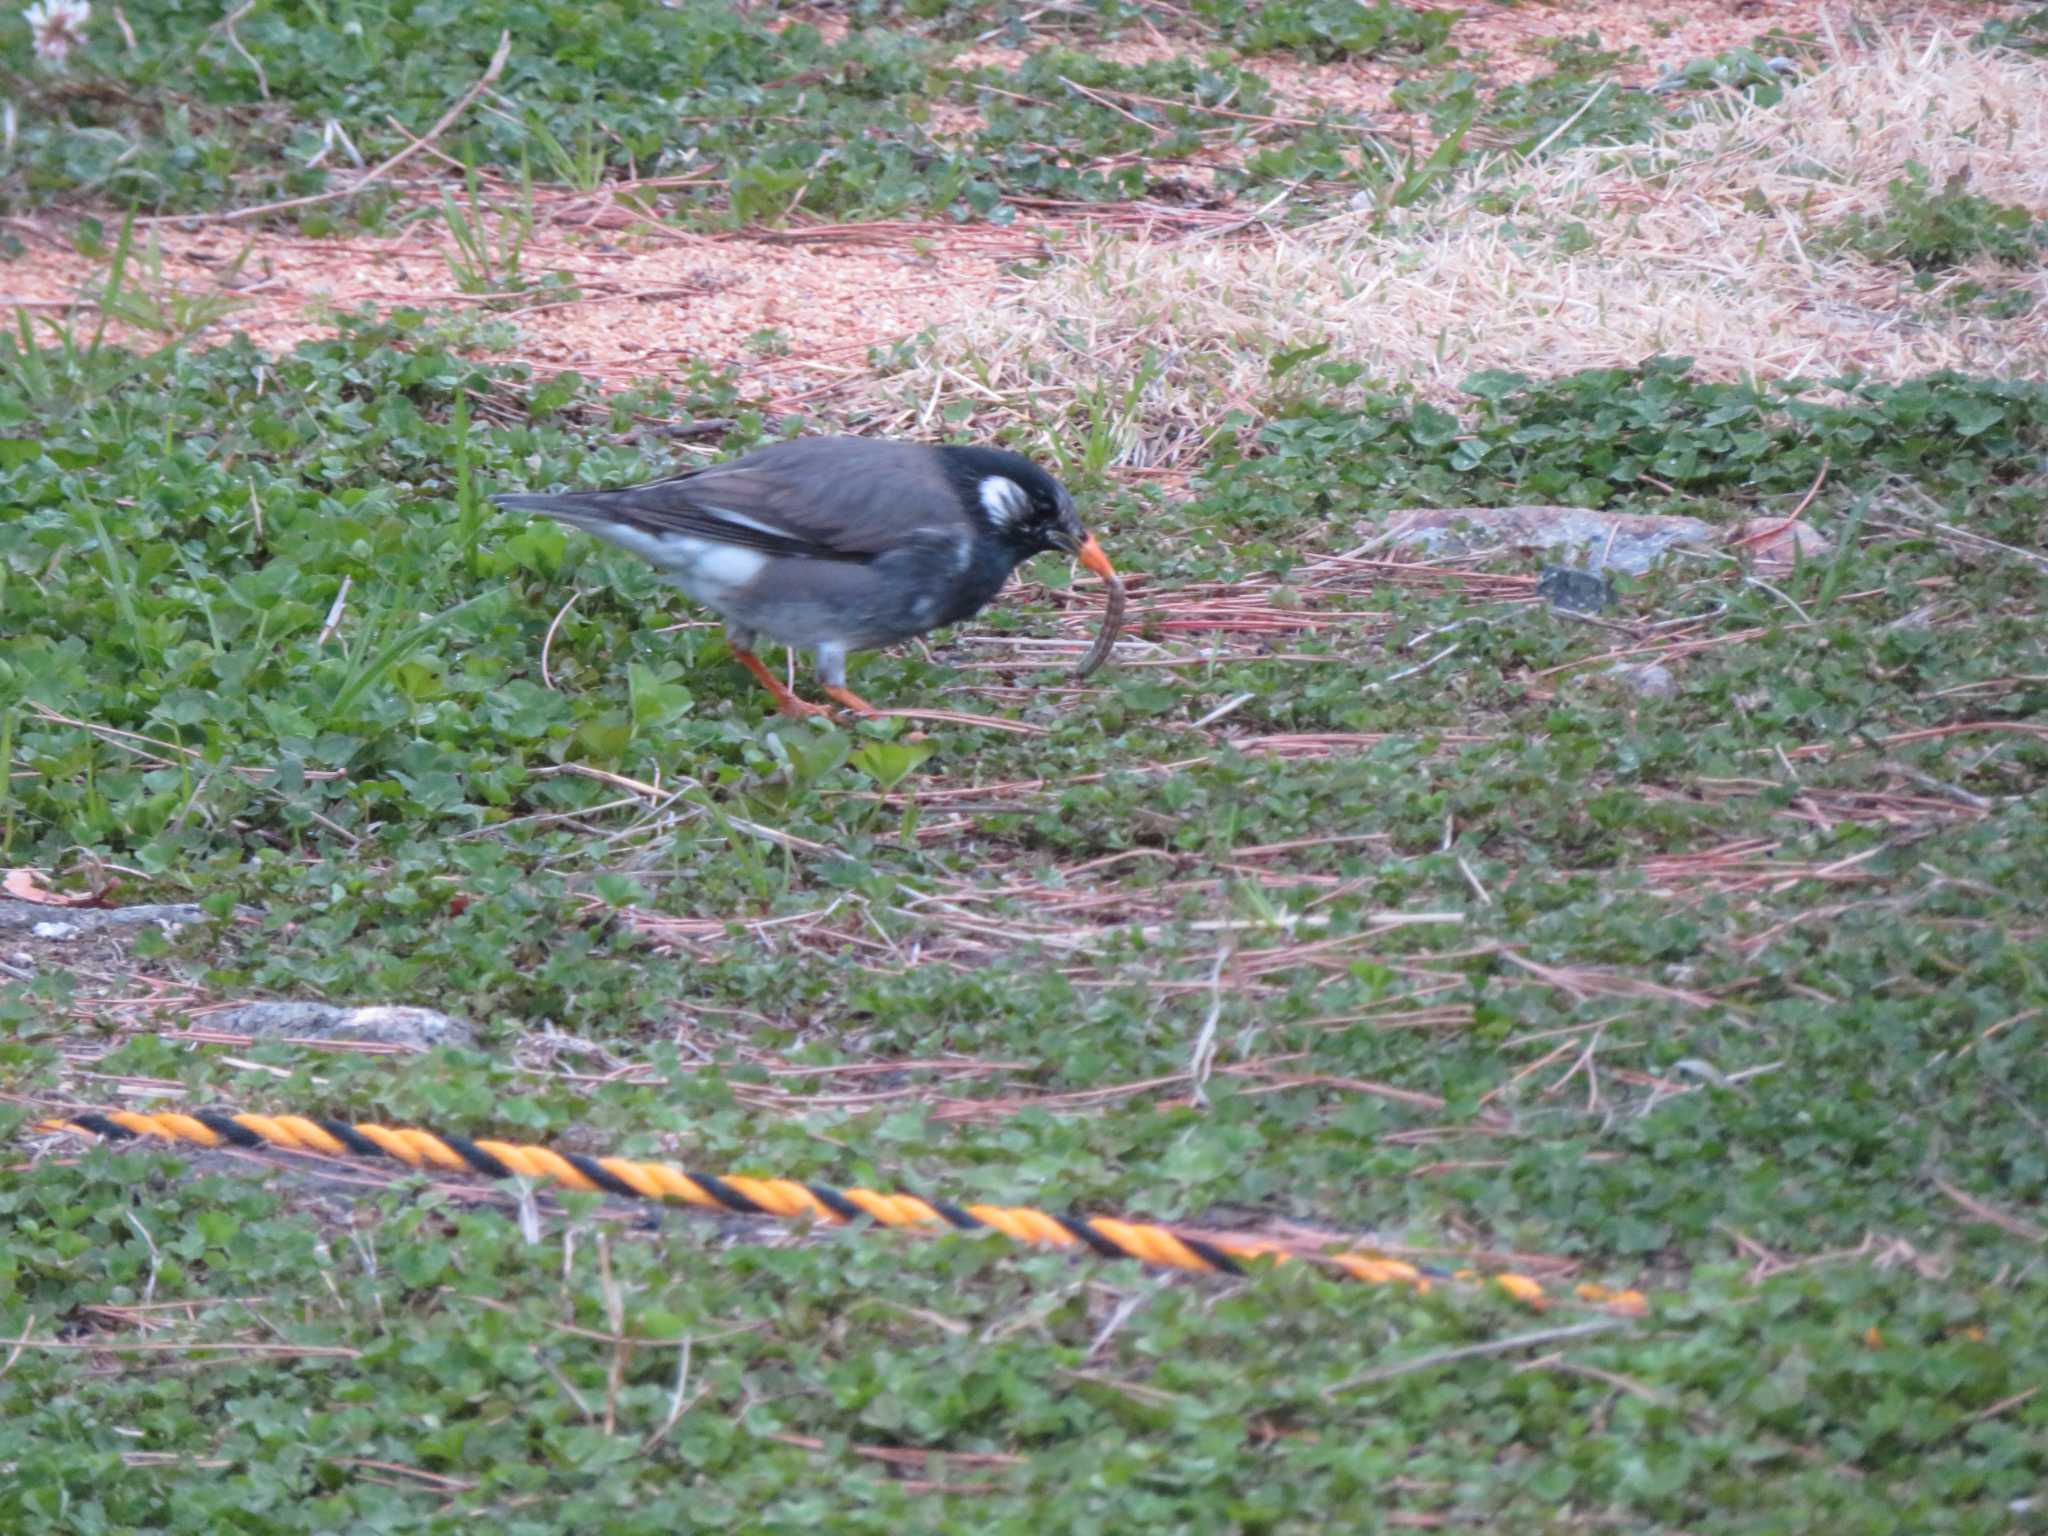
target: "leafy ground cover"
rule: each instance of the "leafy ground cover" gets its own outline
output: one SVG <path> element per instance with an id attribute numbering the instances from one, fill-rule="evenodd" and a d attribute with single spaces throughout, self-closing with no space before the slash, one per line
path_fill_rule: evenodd
<path id="1" fill-rule="evenodd" d="M 0 173 L 14 207 L 84 198 L 166 213 L 314 195 L 403 149 L 474 82 L 489 80 L 482 105 L 435 146 L 449 158 L 518 178 L 585 189 L 622 182 L 669 212 L 746 222 L 795 214 L 876 215 L 911 209 L 988 217 L 1008 194 L 1104 200 L 1142 194 L 1154 169 L 1244 141 L 1267 141 L 1254 184 L 1351 170 L 1365 126 L 1352 115 L 1330 113 L 1326 123 L 1272 120 L 1263 81 L 1218 54 L 1130 64 L 1055 49 L 1033 54 L 1019 70 L 951 62 L 961 45 L 901 27 L 828 28 L 715 6 L 670 7 L 648 0 L 599 6 L 343 4 L 260 6 L 231 25 L 200 27 L 180 4 L 129 7 L 134 47 L 113 39 L 82 52 L 66 77 L 37 74 L 22 27 L 5 34 L 10 63 L 31 88 Z M 372 226 L 407 212 L 399 187 L 383 186 L 350 208 Z M 334 229 L 337 211 L 326 203 L 298 215 L 310 233 Z M 489 68 L 502 37 L 516 40 L 500 71 Z"/>
<path id="2" fill-rule="evenodd" d="M 0 197 L 11 212 L 49 205 L 180 213 L 322 197 L 411 146 L 467 88 L 485 85 L 479 106 L 435 140 L 432 153 L 528 186 L 621 187 L 634 206 L 691 224 L 932 212 L 958 218 L 1010 218 L 1015 197 L 1117 201 L 1171 188 L 1175 169 L 1199 168 L 1208 197 L 1278 190 L 1301 202 L 1383 184 L 1397 166 L 1380 125 L 1356 110 L 1275 105 L 1268 81 L 1242 63 L 1269 54 L 1315 59 L 1391 54 L 1414 76 L 1396 106 L 1433 112 L 1439 134 L 1535 140 L 1570 120 L 1558 143 L 1627 137 L 1692 110 L 1702 91 L 1771 89 L 1770 65 L 1750 49 L 1698 61 L 1655 93 L 1608 78 L 1620 56 L 1566 41 L 1546 78 L 1492 92 L 1483 56 L 1457 63 L 1449 12 L 1387 4 L 1208 4 L 1167 19 L 1182 47 L 1166 56 L 1116 57 L 1115 43 L 1160 30 L 1140 10 L 1117 4 L 1068 14 L 1064 31 L 1010 30 L 979 7 L 840 18 L 627 0 L 605 5 L 366 3 L 260 5 L 210 26 L 175 1 L 126 7 L 122 35 L 101 29 L 57 72 L 36 65 L 27 26 L 0 31 L 0 56 L 21 90 L 17 123 L 0 148 Z M 431 216 L 396 177 L 353 197 L 283 211 L 311 234 Z M 992 63 L 968 46 L 993 39 L 1029 45 Z M 505 62 L 492 66 L 501 39 L 513 40 Z"/>
<path id="3" fill-rule="evenodd" d="M 1731 376 L 1677 356 L 1559 372 L 1471 369 L 1450 388 L 1391 383 L 1341 334 L 1287 347 L 1250 328 L 1264 386 L 1222 430 L 1178 438 L 1184 478 L 1132 473 L 1119 396 L 1034 413 L 1028 385 L 945 395 L 956 429 L 1041 450 L 1060 419 L 1062 465 L 1134 591 L 1132 638 L 1085 687 L 1063 681 L 1100 598 L 1050 560 L 970 630 L 858 664 L 862 693 L 991 719 L 828 728 L 772 717 L 709 625 L 628 557 L 488 507 L 491 489 L 615 482 L 693 452 L 658 431 L 678 417 L 732 421 L 719 449 L 844 420 L 770 409 L 746 377 L 702 371 L 621 395 L 484 361 L 497 326 L 410 313 L 353 319 L 296 349 L 109 346 L 85 318 L 0 341 L 0 862 L 115 901 L 196 901 L 209 920 L 102 952 L 0 936 L 0 1213 L 0 1526 L 84 1531 L 583 1530 L 1434 1528 L 2011 1532 L 2038 1518 L 2048 1450 L 2042 1250 L 2048 663 L 2042 632 L 2048 393 L 2038 371 Z M 823 1180 L 1260 1230 L 1367 1234 L 1387 1248 L 1645 1289 L 1648 1317 L 1526 1307 L 1487 1287 L 1366 1288 L 1297 1265 L 1235 1281 L 1165 1276 L 970 1239 L 788 1231 L 415 1180 L 341 1181 L 149 1150 L 88 1149 L 29 1132 L 43 1105 L 118 1102 L 291 1109 Z M 1389 509 L 1534 503 L 1807 526 L 1811 539 L 1701 550 L 1629 581 L 1590 618 L 1553 610 L 1515 554 L 1433 559 L 1378 542 Z M 403 1057 L 282 1042 L 207 1043 L 203 1009 L 257 996 L 434 1004 L 475 1025 L 475 1045 Z"/>
<path id="4" fill-rule="evenodd" d="M 2037 1207 L 2041 889 L 2039 557 L 2007 550 L 2039 527 L 2048 400 L 2038 388 L 1956 379 L 1785 397 L 1694 384 L 1678 366 L 1537 384 L 1484 379 L 1470 413 L 1299 409 L 1176 510 L 1122 506 L 1104 521 L 1150 592 L 1159 653 L 1076 698 L 1012 654 L 988 684 L 972 650 L 875 658 L 863 688 L 1009 709 L 1047 734 L 839 732 L 767 721 L 708 633 L 654 628 L 663 599 L 634 565 L 479 511 L 480 485 L 610 478 L 634 465 L 575 398 L 490 426 L 510 387 L 415 334 L 370 330 L 278 360 L 240 351 L 11 363 L 8 578 L 9 861 L 126 873 L 129 890 L 208 903 L 222 922 L 142 955 L 196 997 L 283 994 L 460 1004 L 484 1046 L 414 1067 L 262 1046 L 237 1063 L 120 1030 L 87 1049 L 95 1074 L 176 1084 L 188 1095 L 657 1151 L 695 1162 L 1204 1219 L 1230 1211 L 1567 1258 L 1599 1278 L 1663 1285 L 1652 1323 L 1527 1372 L 1489 1360 L 1352 1386 L 1379 1366 L 1528 1327 L 1506 1302 L 1455 1293 L 1414 1300 L 1293 1276 L 1222 1293 L 946 1242 L 843 1241 L 712 1253 L 689 1224 L 608 1249 L 633 1337 L 726 1336 L 695 1359 L 683 1427 L 634 1457 L 671 1398 L 674 1349 L 628 1359 L 562 1326 L 606 1329 L 589 1215 L 529 1249 L 502 1218 L 396 1194 L 357 1254 L 275 1188 L 173 1177 L 171 1159 L 138 1152 L 47 1162 L 10 1180 L 9 1319 L 64 1320 L 80 1348 L 142 1300 L 204 1302 L 172 1336 L 231 1341 L 268 1318 L 281 1347 L 183 1372 L 88 1374 L 61 1351 L 24 1358 L 6 1380 L 19 1517 L 185 1522 L 335 1486 L 285 1519 L 393 1519 L 431 1490 L 508 1516 L 536 1491 L 674 1518 L 656 1484 L 689 1467 L 746 1519 L 804 1519 L 780 1435 L 1008 1457 L 985 1496 L 1023 1518 L 1259 1525 L 1310 1517 L 1400 1469 L 1409 1508 L 1475 1518 L 1614 1509 L 1654 1523 L 1746 1526 L 1793 1495 L 1836 1517 L 1998 1529 L 2040 1465 L 2018 1396 L 2040 1369 L 2029 1241 L 1958 1206 Z M 1612 630 L 1570 624 L 1445 571 L 1332 571 L 1353 497 L 1481 503 L 1509 490 L 1627 505 L 1667 474 L 1715 516 L 1788 509 L 1825 461 L 1843 466 L 1810 508 L 1830 551 L 1767 583 L 1720 566 L 1645 582 Z M 16 1091 L 63 1087 L 96 1007 L 57 969 L 12 993 L 7 1054 Z M 880 1522 L 923 1500 L 880 1465 L 835 1488 L 841 1518 Z M 909 1093 L 838 1105 L 841 1066 L 937 1058 Z M 1672 700 L 1617 691 L 1608 656 L 1688 658 Z M 193 1483 L 121 1453 L 203 1451 L 238 1472 Z M 1400 679 L 1373 658 L 1414 653 L 1457 624 L 1458 654 Z M 1190 1050 L 1211 1009 L 1221 1050 L 1194 1107 Z M 410 1491 L 359 1481 L 332 1457 L 401 1462 Z M 1058 618 L 1043 590 L 995 627 L 1042 633 Z M 641 1082 L 593 1085 L 582 1061 L 634 1063 Z M 563 595 L 579 591 L 551 646 L 551 688 L 534 663 Z M 627 796 L 569 763 L 664 787 Z M 1227 726 L 1186 723 L 1243 694 Z M 323 641 L 344 578 L 359 595 Z"/>

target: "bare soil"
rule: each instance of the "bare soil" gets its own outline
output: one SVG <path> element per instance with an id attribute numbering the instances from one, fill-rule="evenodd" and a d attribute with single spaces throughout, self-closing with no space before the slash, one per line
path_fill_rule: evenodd
<path id="1" fill-rule="evenodd" d="M 572 369 L 612 387 L 671 377 L 694 363 L 744 370 L 753 389 L 793 408 L 869 377 L 871 351 L 988 310 L 1026 285 L 1015 264 L 1101 230 L 1212 234 L 1226 224 L 1257 230 L 1240 212 L 1204 208 L 1209 178 L 1202 165 L 1171 167 L 1168 182 L 1185 183 L 1186 208 L 1027 207 L 1013 228 L 900 222 L 720 237 L 683 234 L 600 197 L 553 192 L 538 198 L 536 237 L 523 251 L 524 272 L 564 274 L 576 297 L 508 299 L 463 291 L 452 278 L 447 233 L 437 219 L 418 219 L 406 234 L 319 239 L 225 222 L 164 220 L 151 224 L 148 285 L 160 297 L 184 296 L 222 312 L 199 332 L 201 342 L 243 333 L 270 350 L 331 333 L 337 316 L 364 308 L 460 307 L 504 310 L 521 338 L 505 355 L 547 373 Z M 1596 34 L 1603 48 L 1641 52 L 1621 74 L 1623 84 L 1646 84 L 1688 60 L 1753 41 L 1769 28 L 1803 29 L 1828 23 L 1804 0 L 1559 0 L 1554 3 L 1471 5 L 1452 28 L 1462 65 L 1496 82 L 1524 79 L 1546 70 L 1545 43 Z M 105 283 L 105 263 L 82 256 L 52 221 L 7 220 L 27 249 L 0 269 L 0 309 L 18 307 L 58 325 L 91 315 Z M 1405 126 L 1388 105 L 1400 68 L 1368 59 L 1313 65 L 1284 55 L 1246 61 L 1274 83 L 1283 111 L 1333 108 L 1374 114 L 1397 136 Z M 1982 5 L 1942 0 L 1911 5 L 1879 4 L 1857 14 L 1896 29 L 1972 28 L 1984 18 Z M 1101 54 L 1130 62 L 1174 56 L 1203 46 L 1203 38 L 1149 29 L 1102 42 Z M 958 55 L 960 66 L 1014 64 L 1022 54 L 986 44 Z M 113 321 L 110 338 L 145 348 L 159 340 L 146 327 Z M 791 13 L 829 33 L 845 28 L 841 17 L 826 10 Z M 438 182 L 420 183 L 422 204 L 438 202 Z M 968 125 L 960 111 L 938 124 Z"/>

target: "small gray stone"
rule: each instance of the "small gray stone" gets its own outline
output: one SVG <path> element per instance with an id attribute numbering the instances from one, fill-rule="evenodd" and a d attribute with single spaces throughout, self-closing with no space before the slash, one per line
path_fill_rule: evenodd
<path id="1" fill-rule="evenodd" d="M 1554 607 L 1583 614 L 1597 614 L 1615 605 L 1616 595 L 1612 581 L 1604 576 L 1557 566 L 1547 566 L 1541 572 L 1536 591 Z"/>
<path id="2" fill-rule="evenodd" d="M 206 1027 L 236 1034 L 304 1039 L 342 1040 L 394 1044 L 424 1051 L 440 1045 L 473 1046 L 475 1032 L 470 1024 L 428 1008 L 404 1006 L 348 1007 L 319 1002 L 254 1002 L 206 1017 Z"/>
<path id="3" fill-rule="evenodd" d="M 1662 664 L 1650 663 L 1636 665 L 1618 664 L 1608 669 L 1602 677 L 1646 698 L 1669 699 L 1676 696 L 1676 684 L 1671 671 Z"/>

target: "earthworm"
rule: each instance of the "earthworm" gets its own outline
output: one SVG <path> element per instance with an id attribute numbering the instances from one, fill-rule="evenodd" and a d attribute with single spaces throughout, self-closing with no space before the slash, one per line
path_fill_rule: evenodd
<path id="1" fill-rule="evenodd" d="M 1102 626 L 1094 642 L 1071 676 L 1077 680 L 1087 677 L 1109 657 L 1122 627 L 1126 604 L 1126 592 L 1120 580 L 1113 576 L 1106 579 L 1107 602 Z"/>

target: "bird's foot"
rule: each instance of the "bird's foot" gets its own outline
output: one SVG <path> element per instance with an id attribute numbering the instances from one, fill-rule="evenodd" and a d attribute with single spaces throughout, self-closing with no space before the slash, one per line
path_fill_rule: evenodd
<path id="1" fill-rule="evenodd" d="M 880 712 L 864 699 L 842 686 L 826 685 L 823 690 L 826 695 L 840 703 L 854 716 L 862 718 L 876 718 Z"/>
<path id="2" fill-rule="evenodd" d="M 751 652 L 736 648 L 733 652 L 734 658 L 766 688 L 774 699 L 779 712 L 789 718 L 800 719 L 831 715 L 832 711 L 825 706 L 812 704 L 798 697 Z"/>

